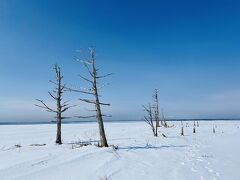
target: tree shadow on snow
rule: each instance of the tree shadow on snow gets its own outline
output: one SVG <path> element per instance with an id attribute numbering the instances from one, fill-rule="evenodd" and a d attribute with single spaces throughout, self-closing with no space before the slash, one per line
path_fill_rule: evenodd
<path id="1" fill-rule="evenodd" d="M 184 148 L 189 146 L 185 145 L 166 145 L 158 146 L 146 145 L 144 146 L 130 146 L 122 147 L 118 147 L 119 150 L 128 150 L 126 151 L 135 150 L 141 150 L 152 149 L 156 149 L 171 148 Z"/>
<path id="2" fill-rule="evenodd" d="M 77 140 L 79 141 L 70 142 L 62 143 L 65 144 L 71 144 L 69 145 L 76 144 L 88 144 L 86 143 L 90 144 L 99 143 L 99 140 L 93 140 L 95 139 L 91 140 L 87 140 L 85 141 Z M 112 141 L 126 140 L 130 140 L 132 138 L 118 138 L 114 139 L 110 139 L 108 140 L 109 142 Z"/>

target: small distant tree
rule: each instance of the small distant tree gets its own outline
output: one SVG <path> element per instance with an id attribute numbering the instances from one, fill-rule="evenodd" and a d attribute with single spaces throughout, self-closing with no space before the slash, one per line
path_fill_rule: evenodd
<path id="1" fill-rule="evenodd" d="M 166 128 L 168 127 L 168 125 L 166 119 L 164 115 L 163 108 L 162 111 L 162 118 L 161 125 Z"/>
<path id="2" fill-rule="evenodd" d="M 213 133 L 215 133 L 215 126 L 213 124 Z"/>
<path id="3" fill-rule="evenodd" d="M 93 48 L 90 48 L 90 59 L 89 61 L 86 57 L 83 61 L 82 59 L 81 61 L 84 65 L 88 71 L 90 76 L 90 79 L 87 78 L 83 76 L 79 75 L 80 77 L 81 78 L 91 84 L 91 86 L 88 91 L 79 90 L 70 88 L 67 89 L 71 91 L 83 93 L 93 95 L 93 100 L 79 98 L 81 99 L 78 99 L 86 103 L 92 104 L 96 107 L 95 108 L 94 110 L 90 110 L 96 112 L 96 114 L 88 116 L 75 116 L 78 118 L 90 118 L 94 117 L 98 120 L 97 121 L 99 128 L 100 143 L 99 146 L 102 147 L 108 147 L 107 139 L 105 133 L 103 118 L 105 116 L 110 116 L 102 114 L 101 107 L 102 106 L 110 106 L 110 104 L 106 103 L 100 102 L 99 98 L 99 94 L 98 92 L 99 88 L 97 84 L 99 79 L 104 78 L 108 76 L 112 75 L 112 73 L 107 74 L 102 76 L 97 74 L 99 69 L 96 68 L 95 56 Z"/>
<path id="4" fill-rule="evenodd" d="M 147 114 L 148 115 L 144 116 L 144 121 L 150 126 L 154 136 L 157 137 L 158 135 L 158 127 L 160 127 L 159 124 L 159 112 L 158 95 L 158 91 L 156 88 L 153 96 L 153 99 L 154 103 L 152 107 L 151 104 L 148 104 L 148 106 L 143 106 L 145 112 L 146 110 Z M 167 137 L 163 134 L 162 132 L 162 136 L 165 137 Z"/>
<path id="5" fill-rule="evenodd" d="M 197 120 L 197 127 L 199 127 L 199 122 Z"/>
<path id="6" fill-rule="evenodd" d="M 143 106 L 144 110 L 147 112 L 147 116 L 144 116 L 144 119 L 146 123 L 150 126 L 154 136 L 156 137 L 158 136 L 157 129 L 158 127 L 156 121 L 154 122 L 153 114 L 151 105 L 149 103 L 148 106 Z"/>
<path id="7" fill-rule="evenodd" d="M 56 120 L 57 128 L 56 141 L 54 141 L 58 144 L 62 144 L 61 133 L 61 124 L 63 119 L 67 118 L 68 117 L 63 117 L 62 114 L 63 113 L 73 106 L 69 106 L 68 101 L 62 102 L 62 95 L 65 90 L 65 85 L 62 85 L 62 81 L 63 77 L 61 74 L 61 70 L 59 66 L 56 64 L 55 64 L 53 69 L 54 69 L 56 75 L 55 79 L 56 77 L 55 81 L 49 81 L 52 83 L 57 86 L 56 87 L 54 91 L 53 89 L 53 93 L 49 92 L 47 93 L 55 100 L 56 106 L 56 108 L 50 108 L 43 100 L 37 99 L 36 100 L 40 103 L 34 105 L 38 107 L 44 109 L 48 112 L 51 112 L 56 114 Z"/>
<path id="8" fill-rule="evenodd" d="M 193 132 L 194 133 L 196 133 L 196 124 L 194 120 Z"/>
<path id="9" fill-rule="evenodd" d="M 181 123 L 181 136 L 184 136 L 184 128 L 182 120 Z"/>

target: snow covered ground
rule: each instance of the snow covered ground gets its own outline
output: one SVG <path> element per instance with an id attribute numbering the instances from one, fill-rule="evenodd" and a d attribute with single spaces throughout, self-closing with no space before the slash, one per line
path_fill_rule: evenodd
<path id="1" fill-rule="evenodd" d="M 97 125 L 95 123 L 79 124 L 64 124 L 62 129 L 63 145 L 59 146 L 54 144 L 55 134 L 55 125 L 0 125 L 0 180 L 84 180 L 147 180 L 231 180 L 240 180 L 240 145 L 239 141 L 240 137 L 240 122 L 235 121 L 227 122 L 219 121 L 213 123 L 217 126 L 215 135 L 212 131 L 213 122 L 200 122 L 196 134 L 192 134 L 192 122 L 190 123 L 191 127 L 185 127 L 185 132 L 186 136 L 180 137 L 180 122 L 170 122 L 176 126 L 172 128 L 162 129 L 168 138 L 158 137 L 153 137 L 149 128 L 144 122 L 112 123 L 105 123 L 106 133 L 110 144 L 118 146 L 118 151 L 111 148 L 98 148 L 93 145 L 79 148 L 73 143 L 88 141 L 95 143 L 98 139 Z M 31 144 L 47 144 L 44 146 L 31 146 Z"/>

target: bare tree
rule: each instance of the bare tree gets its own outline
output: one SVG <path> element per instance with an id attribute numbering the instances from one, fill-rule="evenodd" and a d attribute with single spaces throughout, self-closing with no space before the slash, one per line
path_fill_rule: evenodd
<path id="1" fill-rule="evenodd" d="M 95 106 L 95 109 L 91 111 L 93 111 L 97 113 L 95 115 L 85 116 L 77 116 L 75 117 L 82 118 L 87 118 L 96 117 L 99 128 L 100 143 L 99 146 L 102 147 L 108 147 L 107 139 L 106 138 L 103 120 L 104 115 L 105 116 L 110 116 L 102 114 L 101 110 L 101 106 L 110 106 L 110 104 L 101 102 L 100 103 L 98 91 L 99 87 L 97 86 L 98 82 L 97 83 L 98 79 L 104 78 L 109 76 L 113 74 L 112 73 L 101 76 L 102 75 L 98 75 L 98 70 L 100 70 L 96 68 L 95 60 L 94 49 L 92 48 L 90 48 L 90 57 L 91 59 L 89 60 L 85 58 L 85 59 L 81 61 L 84 65 L 88 71 L 91 79 L 89 79 L 85 77 L 80 75 L 80 79 L 81 78 L 91 84 L 91 88 L 86 91 L 73 89 L 72 88 L 68 88 L 68 90 L 76 92 L 78 92 L 93 95 L 94 100 L 84 99 L 80 98 L 79 101 L 80 100 L 87 103 L 92 104 Z"/>
<path id="2" fill-rule="evenodd" d="M 146 123 L 150 126 L 153 133 L 153 135 L 157 137 L 158 136 L 157 132 L 157 128 L 156 123 L 157 125 L 156 120 L 154 125 L 154 120 L 153 115 L 152 108 L 150 104 L 147 105 L 149 106 L 143 106 L 144 110 L 147 112 L 147 116 L 144 116 L 144 119 Z"/>
<path id="3" fill-rule="evenodd" d="M 155 125 L 156 127 L 155 126 L 156 132 L 159 126 L 160 126 L 159 123 L 159 108 L 158 95 L 158 91 L 159 90 L 155 89 L 155 92 L 153 96 L 154 102 L 154 107 L 153 105 L 154 111 L 154 116 L 156 123 Z"/>
<path id="4" fill-rule="evenodd" d="M 57 126 L 56 143 L 58 144 L 62 144 L 61 133 L 61 125 L 62 119 L 68 118 L 66 117 L 62 117 L 62 113 L 66 111 L 73 106 L 69 106 L 68 101 L 64 102 L 62 102 L 62 95 L 65 90 L 65 85 L 62 86 L 62 81 L 63 77 L 61 74 L 61 70 L 60 68 L 56 63 L 53 68 L 56 74 L 56 78 L 55 81 L 49 81 L 52 83 L 57 86 L 56 87 L 54 91 L 53 89 L 53 93 L 49 92 L 47 93 L 55 100 L 56 104 L 56 109 L 52 108 L 50 108 L 43 100 L 35 99 L 41 104 L 35 104 L 35 106 L 39 107 L 46 110 L 48 112 L 52 112 L 56 114 L 56 122 Z"/>
<path id="5" fill-rule="evenodd" d="M 153 99 L 154 103 L 152 107 L 151 104 L 148 104 L 148 106 L 143 106 L 144 110 L 145 111 L 147 112 L 147 116 L 144 116 L 144 120 L 151 128 L 154 136 L 158 136 L 158 127 L 160 127 L 159 124 L 159 112 L 158 95 L 158 91 L 156 88 L 153 96 Z M 162 132 L 162 136 L 165 137 L 167 137 L 163 134 Z"/>
<path id="6" fill-rule="evenodd" d="M 182 120 L 181 123 L 181 136 L 184 136 L 184 128 Z"/>
<path id="7" fill-rule="evenodd" d="M 215 130 L 215 125 L 213 125 L 213 133 L 217 132 Z"/>
<path id="8" fill-rule="evenodd" d="M 164 115 L 163 108 L 162 110 L 162 118 L 161 125 L 166 128 L 168 127 L 167 122 Z"/>
<path id="9" fill-rule="evenodd" d="M 193 132 L 194 133 L 196 133 L 196 124 L 194 120 Z"/>

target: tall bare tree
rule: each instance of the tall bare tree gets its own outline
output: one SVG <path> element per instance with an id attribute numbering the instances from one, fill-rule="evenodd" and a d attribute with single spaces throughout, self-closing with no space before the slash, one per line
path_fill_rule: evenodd
<path id="1" fill-rule="evenodd" d="M 35 106 L 39 107 L 46 110 L 48 112 L 52 112 L 56 114 L 56 122 L 57 126 L 56 143 L 58 144 L 62 144 L 61 133 L 61 125 L 62 119 L 68 118 L 62 116 L 62 113 L 66 111 L 73 106 L 69 106 L 68 101 L 64 102 L 62 102 L 62 95 L 65 90 L 66 90 L 66 86 L 64 85 L 62 85 L 62 81 L 63 77 L 61 74 L 61 70 L 59 66 L 56 63 L 53 68 L 56 74 L 55 81 L 49 81 L 52 83 L 57 86 L 56 87 L 54 91 L 53 89 L 53 93 L 49 92 L 47 93 L 55 100 L 56 106 L 56 108 L 50 108 L 43 100 L 35 99 L 41 104 L 35 104 Z"/>
<path id="2" fill-rule="evenodd" d="M 160 127 L 159 124 L 159 112 L 158 91 L 156 88 L 153 96 L 153 106 L 150 105 L 152 104 L 148 104 L 148 106 L 143 106 L 144 110 L 145 111 L 147 112 L 147 116 L 144 116 L 144 119 L 145 121 L 151 128 L 154 136 L 158 136 L 158 127 Z M 162 132 L 162 136 L 165 137 L 167 136 L 165 136 Z"/>
<path id="3" fill-rule="evenodd" d="M 154 107 L 153 105 L 154 109 L 154 117 L 156 121 L 156 127 L 155 127 L 157 131 L 157 128 L 160 126 L 159 121 L 159 108 L 158 95 L 158 91 L 159 90 L 155 89 L 155 92 L 153 96 L 154 102 Z"/>
<path id="4" fill-rule="evenodd" d="M 96 118 L 99 128 L 100 143 L 99 146 L 102 147 L 108 147 L 108 145 L 105 133 L 103 118 L 105 116 L 109 116 L 107 115 L 102 114 L 101 107 L 102 106 L 110 106 L 110 104 L 106 103 L 100 102 L 99 98 L 98 87 L 98 79 L 104 78 L 108 76 L 112 75 L 112 73 L 101 76 L 102 75 L 98 75 L 98 68 L 97 70 L 95 60 L 94 49 L 92 48 L 90 48 L 90 59 L 89 61 L 86 57 L 85 59 L 81 61 L 84 65 L 88 71 L 89 75 L 90 75 L 90 79 L 80 75 L 80 79 L 81 78 L 91 84 L 91 88 L 87 91 L 80 90 L 68 88 L 71 91 L 78 92 L 82 93 L 89 94 L 93 95 L 94 100 L 84 99 L 80 98 L 81 101 L 92 104 L 96 107 L 95 108 L 93 111 L 97 112 L 96 113 L 95 115 L 85 116 L 76 116 L 79 118 L 87 118 L 96 117 Z"/>

